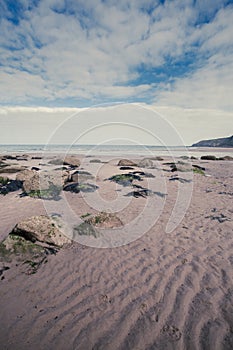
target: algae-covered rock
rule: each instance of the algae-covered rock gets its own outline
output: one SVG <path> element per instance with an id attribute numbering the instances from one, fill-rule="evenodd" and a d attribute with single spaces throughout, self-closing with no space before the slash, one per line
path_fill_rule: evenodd
<path id="1" fill-rule="evenodd" d="M 24 220 L 17 224 L 13 230 L 11 234 L 22 237 L 34 243 L 37 241 L 51 245 L 62 247 L 65 243 L 69 243 L 71 240 L 62 233 L 57 227 L 55 223 L 51 218 L 47 216 L 42 215 L 40 216 L 34 216 Z"/>

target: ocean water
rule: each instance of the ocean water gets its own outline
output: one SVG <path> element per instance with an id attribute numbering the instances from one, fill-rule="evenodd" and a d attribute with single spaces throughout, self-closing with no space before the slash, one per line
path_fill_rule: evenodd
<path id="1" fill-rule="evenodd" d="M 15 144 L 13 145 L 0 145 L 0 154 L 29 153 L 44 153 L 48 154 L 52 153 L 70 153 L 94 156 L 97 155 L 110 155 L 121 156 L 125 155 L 150 156 L 194 156 L 199 157 L 204 154 L 208 154 L 212 155 L 221 156 L 228 155 L 233 156 L 233 149 L 197 148 L 181 146 L 171 146 L 165 147 L 161 146 L 141 145 L 71 145 L 47 145 L 39 144 L 37 145 L 33 144 L 19 145 Z"/>

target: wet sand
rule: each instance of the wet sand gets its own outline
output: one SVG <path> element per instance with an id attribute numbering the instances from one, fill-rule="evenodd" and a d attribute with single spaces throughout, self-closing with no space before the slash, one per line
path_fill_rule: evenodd
<path id="1" fill-rule="evenodd" d="M 156 161 L 153 168 L 133 168 L 152 174 L 155 178 L 143 178 L 139 185 L 163 193 L 164 197 L 157 195 L 145 198 L 124 197 L 133 188 L 120 186 L 106 179 L 115 174 L 129 172 L 120 170 L 116 163 L 120 160 L 109 157 L 100 157 L 101 163 L 92 163 L 93 157 L 83 159 L 79 168 L 94 175 L 94 181 L 99 187 L 97 192 L 107 207 L 112 209 L 119 204 L 118 216 L 124 224 L 126 235 L 130 237 L 133 219 L 140 217 L 137 225 L 141 234 L 139 238 L 123 246 L 111 248 L 98 248 L 82 245 L 79 241 L 73 242 L 60 250 L 56 255 L 48 257 L 48 262 L 42 265 L 35 274 L 27 275 L 23 264 L 1 263 L 1 266 L 11 267 L 0 276 L 0 317 L 1 321 L 0 338 L 2 349 L 79 349 L 83 350 L 100 349 L 140 349 L 233 349 L 233 343 L 233 186 L 233 161 L 188 161 L 191 165 L 196 164 L 205 168 L 205 176 L 194 172 L 191 183 L 183 183 L 170 180 L 173 175 L 183 178 L 191 173 L 172 173 L 169 165 L 163 164 L 174 160 Z M 21 190 L 0 197 L 0 235 L 3 240 L 19 221 L 33 215 L 46 214 L 45 200 L 27 197 L 20 197 Z M 97 195 L 93 193 L 86 194 L 66 192 L 64 196 L 78 217 L 85 214 L 98 212 Z M 166 229 L 177 199 L 178 192 L 184 190 L 185 186 L 192 186 L 190 202 L 182 220 L 171 232 Z M 30 155 L 28 161 L 7 161 L 22 165 L 48 168 L 48 159 L 32 160 Z M 118 198 L 127 198 L 126 206 L 121 207 L 122 202 Z M 154 224 L 146 231 L 147 224 L 151 219 Z M 129 158 L 138 162 L 138 156 Z M 181 212 L 186 210 L 180 205 Z"/>

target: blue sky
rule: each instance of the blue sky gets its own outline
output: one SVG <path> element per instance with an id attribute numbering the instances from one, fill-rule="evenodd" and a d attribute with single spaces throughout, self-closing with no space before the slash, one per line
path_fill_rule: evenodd
<path id="1" fill-rule="evenodd" d="M 229 112 L 233 110 L 233 1 L 217 0 L 176 0 L 172 1 L 144 0 L 18 0 L 2 0 L 0 4 L 0 106 L 11 106 L 82 107 L 118 101 L 129 102 L 139 102 L 184 108 L 210 108 Z"/>

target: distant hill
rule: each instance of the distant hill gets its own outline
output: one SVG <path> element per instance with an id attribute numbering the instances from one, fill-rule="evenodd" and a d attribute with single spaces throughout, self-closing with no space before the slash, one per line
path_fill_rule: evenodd
<path id="1" fill-rule="evenodd" d="M 192 147 L 233 147 L 233 134 L 232 136 L 224 138 L 213 139 L 207 140 L 203 140 L 193 144 Z"/>

